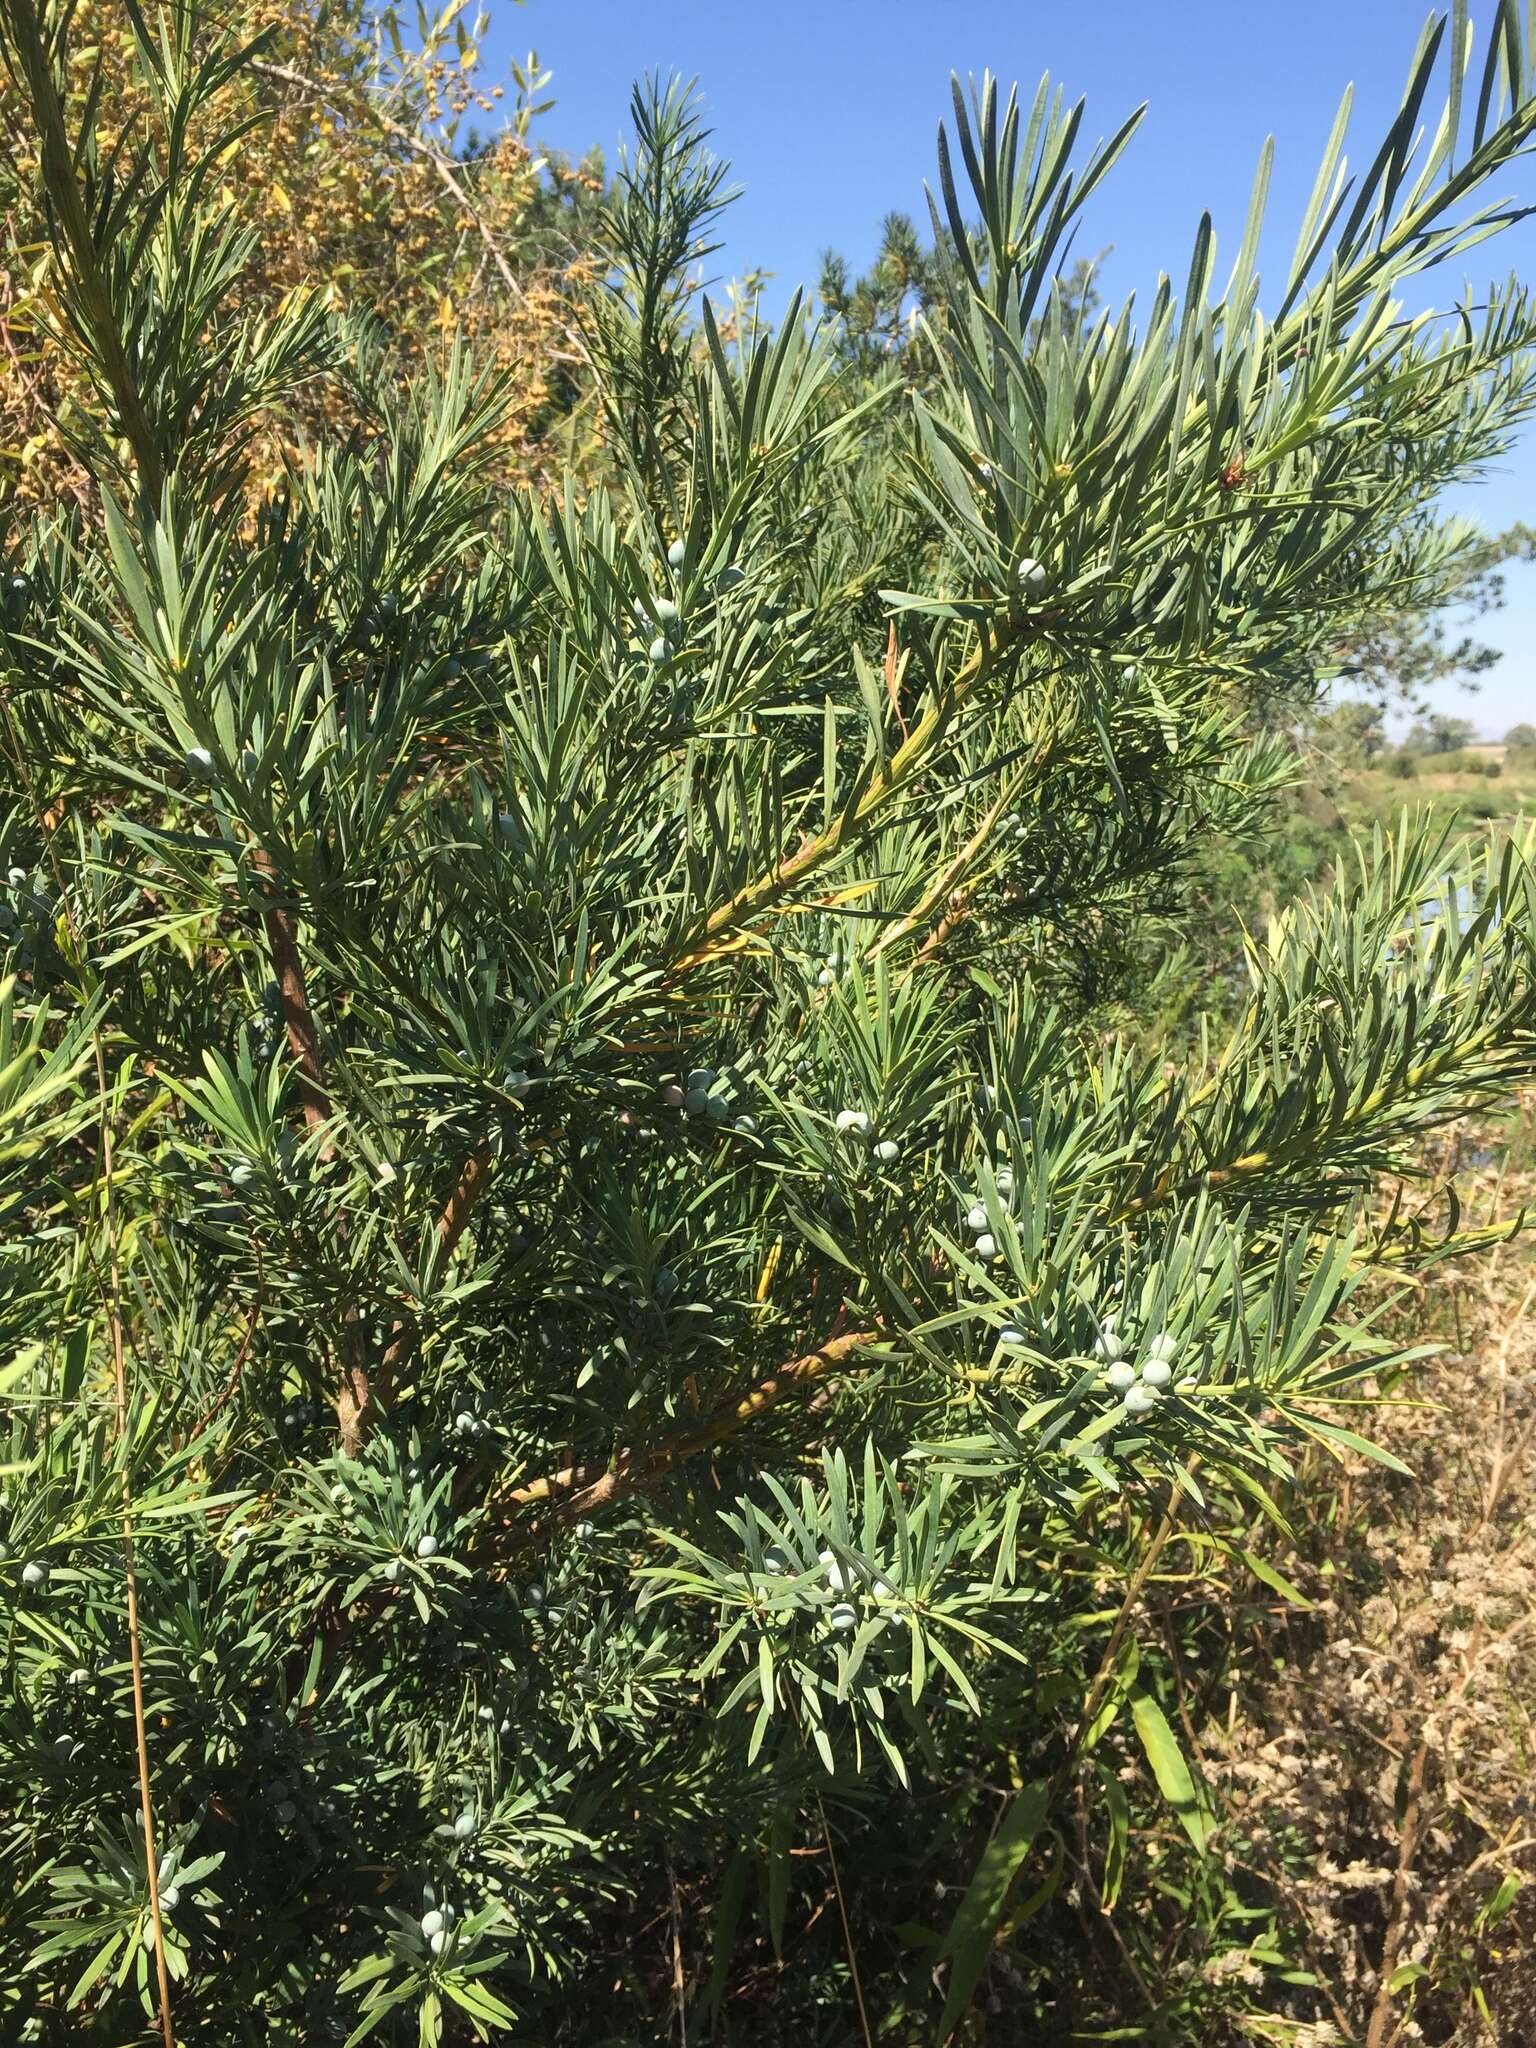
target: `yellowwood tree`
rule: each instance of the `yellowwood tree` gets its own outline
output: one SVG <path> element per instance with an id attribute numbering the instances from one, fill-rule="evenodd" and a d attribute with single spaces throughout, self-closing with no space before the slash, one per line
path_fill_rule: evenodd
<path id="1" fill-rule="evenodd" d="M 1246 1000 L 1185 1057 L 1148 1059 L 1102 1029 L 1124 947 L 1177 936 L 1189 862 L 1212 835 L 1255 820 L 1289 767 L 1251 708 L 1318 675 L 1391 578 L 1435 575 L 1434 492 L 1499 450 L 1533 403 L 1532 306 L 1513 283 L 1442 320 L 1405 317 L 1394 293 L 1486 239 L 1536 127 L 1521 8 L 1501 0 L 1484 57 L 1461 11 L 1429 22 L 1386 139 L 1348 174 L 1342 109 L 1286 274 L 1259 285 L 1268 149 L 1225 283 L 1209 221 L 1145 306 L 1067 310 L 1058 273 L 1074 219 L 1131 145 L 1138 118 L 1085 149 L 1082 106 L 959 84 L 939 149 L 932 379 L 856 381 L 802 310 L 723 333 L 693 283 L 728 188 L 686 89 L 642 87 L 583 325 L 616 465 L 610 487 L 545 497 L 500 480 L 508 387 L 464 352 L 409 376 L 332 314 L 323 277 L 253 296 L 248 222 L 221 195 L 268 73 L 208 17 L 135 15 L 128 64 L 145 113 L 119 152 L 71 10 L 0 0 L 0 40 L 46 250 L 50 320 L 77 368 L 53 421 L 91 500 L 12 520 L 4 569 L 0 1179 L 5 1396 L 0 1986 L 9 2038 L 101 2042 L 655 2041 L 675 2007 L 752 2042 L 947 2036 L 981 1992 L 1025 2034 L 1069 1844 L 1106 1903 L 1131 1897 L 1138 1853 L 1106 1745 L 1128 1731 L 1197 1849 L 1222 1827 L 1166 1710 L 1167 1651 L 1137 1627 L 1150 1574 L 1232 1544 L 1257 1504 L 1276 1515 L 1299 1444 L 1362 1445 L 1347 1405 L 1412 1359 L 1379 1331 L 1380 1284 L 1487 1239 L 1426 1190 L 1377 1206 L 1431 1127 L 1495 1100 L 1536 1065 L 1536 889 L 1528 841 L 1457 857 L 1411 826 L 1230 952 Z M 1185 2038 L 1206 2038 L 1220 1972 L 1179 1992 Z M 1239 1898 L 1212 1940 L 1237 1946 L 1264 1901 Z M 1309 1994 L 1282 1953 L 1284 2010 L 1299 2024 Z"/>

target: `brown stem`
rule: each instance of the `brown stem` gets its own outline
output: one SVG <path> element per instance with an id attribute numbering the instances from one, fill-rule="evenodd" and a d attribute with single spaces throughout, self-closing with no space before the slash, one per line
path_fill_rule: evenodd
<path id="1" fill-rule="evenodd" d="M 305 1121 L 311 1133 L 324 1130 L 334 1114 L 326 1083 L 318 1032 L 308 995 L 293 908 L 276 897 L 274 863 L 263 848 L 253 848 L 252 865 L 265 880 L 267 893 L 262 914 L 288 1042 L 299 1071 Z M 342 1335 L 342 1368 L 335 1402 L 342 1453 L 349 1458 L 359 1454 L 378 1400 L 370 1380 L 361 1327 L 354 1311 L 346 1314 Z"/>
<path id="2" fill-rule="evenodd" d="M 254 848 L 251 863 L 267 882 L 268 893 L 262 915 L 289 1044 L 300 1073 L 306 1124 L 312 1132 L 323 1128 L 332 1117 L 317 1026 L 309 999 L 293 910 L 273 893 L 275 873 L 269 854 Z M 418 1340 L 414 1325 L 396 1322 L 376 1374 L 369 1374 L 356 1321 L 349 1321 L 343 1340 L 344 1359 L 336 1403 L 342 1455 L 358 1457 L 375 1422 L 386 1411 L 399 1370 Z M 466 1160 L 441 1213 L 437 1225 L 440 1258 L 448 1258 L 455 1249 L 490 1176 L 492 1160 L 489 1146 L 483 1142 Z"/>
<path id="3" fill-rule="evenodd" d="M 289 905 L 278 900 L 273 891 L 274 873 L 272 861 L 263 849 L 252 852 L 252 866 L 265 878 L 268 892 L 262 914 L 274 976 L 278 988 L 287 1038 L 300 1072 L 306 1124 L 312 1132 L 329 1122 L 332 1109 L 326 1089 L 318 1033 L 308 996 L 294 913 Z"/>
<path id="4" fill-rule="evenodd" d="M 510 1490 L 499 1498 L 502 1510 L 515 1510 L 551 1503 L 551 1512 L 525 1533 L 519 1528 L 519 1540 L 527 1540 L 552 1524 L 578 1517 L 659 1480 L 688 1457 L 721 1443 L 804 1385 L 822 1379 L 858 1351 L 877 1342 L 872 1332 L 861 1330 L 839 1334 L 713 1410 L 705 1418 L 650 1448 L 626 1448 L 605 1466 L 594 1463 L 573 1465 Z"/>
<path id="5" fill-rule="evenodd" d="M 415 1324 L 399 1320 L 392 1328 L 390 1339 L 371 1383 L 359 1374 L 344 1384 L 338 1405 L 343 1455 L 357 1457 L 374 1423 L 388 1408 L 400 1370 L 414 1349 L 420 1333 Z M 451 1256 L 491 1175 L 492 1155 L 489 1145 L 483 1142 L 467 1159 L 439 1217 L 437 1229 L 440 1262 Z"/>

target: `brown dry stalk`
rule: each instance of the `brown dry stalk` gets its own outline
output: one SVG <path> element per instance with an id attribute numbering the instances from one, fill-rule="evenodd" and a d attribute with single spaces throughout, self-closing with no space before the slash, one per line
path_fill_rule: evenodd
<path id="1" fill-rule="evenodd" d="M 122 1537 L 135 1738 L 150 1911 L 159 2000 L 159 2020 L 165 2048 L 175 2048 L 160 1896 L 148 1746 L 128 1461 L 125 1449 L 128 1425 L 127 1369 L 121 1310 L 121 1278 L 113 1169 L 113 1150 L 105 1063 L 99 1028 L 93 1035 L 100 1113 L 100 1155 L 109 1259 L 108 1317 L 113 1356 L 116 1436 L 122 1459 Z"/>
<path id="2" fill-rule="evenodd" d="M 1415 1858 L 1423 1831 L 1423 1804 L 1431 1741 L 1427 1726 L 1414 1749 L 1407 1777 L 1403 1812 L 1399 1832 L 1399 1852 L 1393 1879 L 1390 1908 L 1380 1956 L 1377 1991 L 1365 2039 L 1365 2048 L 1385 2048 L 1393 2032 L 1394 1973 L 1405 1933 Z M 1468 1649 L 1462 1677 L 1451 1696 L 1452 1703 L 1464 1698 L 1476 1673 L 1481 1631 L 1479 1626 Z"/>
<path id="3" fill-rule="evenodd" d="M 670 1899 L 669 1917 L 673 2000 L 678 2022 L 680 2048 L 687 2048 L 686 1983 L 681 1944 L 681 1914 L 679 1890 L 669 1849 L 664 1852 Z"/>
<path id="4" fill-rule="evenodd" d="M 822 1825 L 834 1890 L 837 1899 L 852 1982 L 865 2048 L 875 2048 L 864 1999 L 854 1943 L 830 1829 L 821 1797 L 818 1792 L 817 1806 Z"/>
<path id="5" fill-rule="evenodd" d="M 1497 1353 L 1497 1375 L 1500 1387 L 1497 1415 L 1497 1433 L 1491 1456 L 1481 1513 L 1473 1534 L 1474 1541 L 1488 1529 L 1498 1508 L 1505 1488 L 1518 1469 L 1536 1433 L 1536 1415 L 1517 1437 L 1514 1447 L 1506 1448 L 1508 1358 L 1515 1334 L 1524 1324 L 1536 1294 L 1536 1279 L 1527 1285 L 1519 1304 L 1505 1327 Z"/>
<path id="6" fill-rule="evenodd" d="M 889 701 L 904 741 L 909 737 L 909 730 L 900 705 L 900 667 L 899 652 L 895 620 L 889 621 L 884 670 L 884 679 Z"/>
<path id="7" fill-rule="evenodd" d="M 125 1586 L 125 1615 L 129 1644 L 136 1755 L 152 1934 L 159 1998 L 159 2021 L 165 2048 L 175 2048 L 155 1841 L 132 1517 L 132 1496 L 126 1445 L 129 1407 L 126 1354 L 121 1307 L 121 1266 L 117 1220 L 112 1129 L 101 1020 L 91 1033 L 99 1108 L 98 1162 L 108 1249 L 107 1308 L 113 1361 L 115 1437 L 122 1457 L 122 1538 Z M 45 852 L 76 948 L 80 942 L 68 904 L 68 891 L 52 838 L 61 819 L 50 817 L 31 789 L 27 758 L 7 704 L 0 705 L 18 787 L 27 790 L 43 826 Z"/>

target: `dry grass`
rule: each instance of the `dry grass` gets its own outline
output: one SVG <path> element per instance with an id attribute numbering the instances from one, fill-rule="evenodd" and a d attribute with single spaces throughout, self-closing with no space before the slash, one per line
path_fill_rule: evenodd
<path id="1" fill-rule="evenodd" d="M 1250 1662 L 1214 1726 L 1201 1731 L 1204 1760 L 1254 1858 L 1281 1887 L 1300 1950 L 1319 1983 L 1322 2020 L 1284 2037 L 1309 2043 L 1351 2041 L 1373 2048 L 1418 2041 L 1484 2048 L 1536 2043 L 1536 1565 L 1536 1251 L 1520 1239 L 1477 1264 L 1430 1278 L 1393 1312 L 1404 1334 L 1440 1339 L 1447 1349 L 1401 1378 L 1373 1419 L 1372 1438 L 1413 1469 L 1409 1479 L 1359 1457 L 1337 1472 L 1314 1468 L 1297 1494 L 1300 1560 L 1278 1545 L 1273 1555 L 1316 1602 L 1310 1612 L 1277 1609 L 1274 1657 Z M 1443 1156 L 1471 1207 L 1508 1209 L 1536 1199 L 1531 1153 L 1536 1103 L 1527 1103 L 1495 1146 Z M 1277 2039 L 1272 2010 L 1253 2032 Z"/>

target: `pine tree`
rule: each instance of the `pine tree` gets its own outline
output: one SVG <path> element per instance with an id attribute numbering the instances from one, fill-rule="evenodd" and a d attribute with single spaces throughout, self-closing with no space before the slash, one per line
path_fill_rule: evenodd
<path id="1" fill-rule="evenodd" d="M 1182 293 L 1068 319 L 1058 271 L 1074 219 L 1131 143 L 1137 117 L 1083 156 L 1081 107 L 957 85 L 933 205 L 944 279 L 931 385 L 853 379 L 802 310 L 728 341 L 692 281 L 729 190 L 693 98 L 675 83 L 636 91 L 636 145 L 605 200 L 606 272 L 585 335 L 613 426 L 615 476 L 544 501 L 496 478 L 503 390 L 458 350 L 408 382 L 305 293 L 253 313 L 233 293 L 245 245 L 215 196 L 224 132 L 201 120 L 245 60 L 203 16 L 134 17 L 159 124 L 128 162 L 102 159 L 67 10 L 0 0 L 0 47 L 34 125 L 59 312 L 90 396 L 65 422 L 94 501 L 4 531 L 0 1264 L 5 1447 L 0 1994 L 11 2039 L 192 2042 L 658 2039 L 674 1994 L 756 2040 L 859 2039 L 857 2015 L 947 2035 L 1059 1880 L 1072 1806 L 1111 1901 L 1134 1854 L 1107 1731 L 1132 1728 L 1196 1849 L 1220 1825 L 1164 1713 L 1165 1653 L 1137 1636 L 1138 1596 L 1173 1541 L 1210 1556 L 1282 1493 L 1299 1447 L 1363 1443 L 1339 1415 L 1413 1360 L 1380 1327 L 1391 1282 L 1497 1236 L 1414 1179 L 1424 1132 L 1496 1101 L 1536 1064 L 1536 889 L 1529 838 L 1460 852 L 1411 825 L 1231 953 L 1247 987 L 1236 1023 L 1164 1058 L 1104 1028 L 1128 963 L 1179 936 L 1191 866 L 1213 834 L 1250 829 L 1291 769 L 1263 708 L 1316 682 L 1387 576 L 1433 570 L 1424 506 L 1505 444 L 1536 396 L 1531 302 L 1514 282 L 1445 322 L 1403 319 L 1393 293 L 1482 240 L 1506 213 L 1485 187 L 1532 147 L 1536 84 L 1512 0 L 1476 64 L 1460 11 L 1425 31 L 1395 123 L 1363 175 L 1344 174 L 1342 109 L 1288 275 L 1263 312 L 1255 263 L 1269 154 L 1226 289 L 1202 220 Z M 305 446 L 249 514 L 251 425 L 321 380 L 341 382 L 362 428 Z M 752 2004 L 756 1930 L 806 1942 L 769 2006 Z M 684 1951 L 646 1961 L 682 1886 L 697 1903 Z M 807 1861 L 832 1874 L 843 1914 L 806 1912 Z M 1415 145 L 1442 58 L 1446 112 Z"/>

